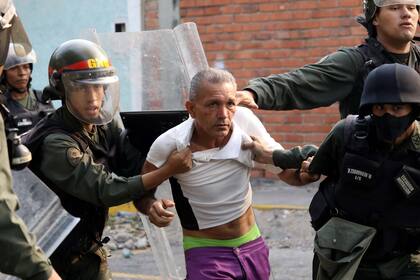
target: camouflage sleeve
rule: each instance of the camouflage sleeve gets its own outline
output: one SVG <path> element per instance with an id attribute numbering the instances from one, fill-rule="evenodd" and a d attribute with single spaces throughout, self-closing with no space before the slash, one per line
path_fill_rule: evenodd
<path id="1" fill-rule="evenodd" d="M 0 271 L 4 273 L 14 275 L 23 279 L 37 279 L 44 280 L 48 279 L 52 271 L 51 265 L 46 257 L 39 248 L 35 245 L 35 238 L 29 232 L 22 220 L 17 216 L 15 212 L 18 206 L 18 201 L 16 196 L 13 192 L 11 187 L 12 183 L 11 174 L 4 131 L 4 124 L 0 115 L 0 209 L 0 247 L 2 251 L 0 255 Z"/>
<path id="2" fill-rule="evenodd" d="M 252 79 L 245 89 L 255 93 L 257 103 L 261 109 L 290 110 L 293 109 L 310 109 L 330 105 L 337 101 L 341 100 L 350 94 L 363 68 L 364 62 L 362 55 L 354 48 L 349 48 L 340 50 L 325 57 L 316 63 L 306 65 L 294 71 L 282 74 L 275 74 L 267 77 Z"/>
<path id="3" fill-rule="evenodd" d="M 96 205 L 109 207 L 122 204 L 131 201 L 140 197 L 144 192 L 141 176 L 122 177 L 108 171 L 103 164 L 94 162 L 91 155 L 80 150 L 78 144 L 68 135 L 56 133 L 50 135 L 45 138 L 42 146 L 42 159 L 40 165 L 40 171 L 46 177 L 59 189 L 71 195 L 80 199 Z"/>

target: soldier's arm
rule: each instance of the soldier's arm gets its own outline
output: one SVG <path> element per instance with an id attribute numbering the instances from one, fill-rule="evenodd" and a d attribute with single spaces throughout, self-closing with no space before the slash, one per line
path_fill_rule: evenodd
<path id="1" fill-rule="evenodd" d="M 339 166 L 341 166 L 341 160 L 344 153 L 344 121 L 340 121 L 331 131 L 321 145 L 319 149 L 312 145 L 306 145 L 302 147 L 295 147 L 289 150 L 276 150 L 271 154 L 273 163 L 277 165 L 286 163 L 289 168 L 298 168 L 296 169 L 286 169 L 281 173 L 277 176 L 288 184 L 298 186 L 307 184 L 318 180 L 321 174 L 328 176 L 337 176 L 339 172 Z"/>
<path id="2" fill-rule="evenodd" d="M 17 216 L 15 212 L 18 206 L 17 196 L 13 193 L 11 186 L 12 182 L 4 130 L 4 123 L 0 116 L 0 247 L 2 251 L 0 255 L 0 271 L 4 273 L 14 275 L 23 279 L 37 279 L 44 280 L 48 279 L 52 272 L 52 268 L 48 260 L 41 250 L 36 246 L 34 237 L 29 232 L 23 221 Z"/>
<path id="3" fill-rule="evenodd" d="M 173 207 L 174 207 L 174 202 L 168 199 L 156 199 L 154 195 L 155 191 L 149 191 L 149 192 L 139 199 L 133 202 L 136 208 L 142 213 L 148 216 L 151 223 L 159 227 L 163 227 L 167 226 L 171 223 L 175 216 L 175 214 L 167 209 Z M 142 171 L 142 175 L 153 171 L 158 168 L 149 162 L 147 160 L 144 165 Z"/>
<path id="4" fill-rule="evenodd" d="M 82 200 L 87 201 L 96 205 L 110 206 L 114 206 L 138 199 L 144 195 L 146 191 L 158 185 L 175 173 L 182 172 L 183 168 L 187 168 L 188 160 L 181 155 L 179 159 L 175 159 L 171 156 L 172 161 L 169 160 L 159 169 L 142 176 L 138 175 L 130 177 L 122 177 L 108 171 L 104 165 L 99 163 L 95 163 L 90 155 L 81 151 L 75 141 L 69 136 L 62 134 L 52 134 L 45 138 L 42 148 L 42 153 L 43 157 L 40 166 L 40 171 L 55 185 L 63 191 Z M 186 164 L 180 164 L 183 159 Z M 184 155 L 189 153 L 186 151 Z"/>
<path id="5" fill-rule="evenodd" d="M 330 105 L 337 101 L 341 100 L 350 94 L 364 66 L 364 61 L 362 56 L 356 49 L 343 49 L 332 54 L 322 59 L 316 63 L 306 65 L 294 71 L 262 78 L 257 78 L 250 81 L 248 86 L 243 89 L 252 92 L 260 109 L 274 109 L 279 110 L 302 109 L 310 109 Z"/>
<path id="6" fill-rule="evenodd" d="M 345 150 L 345 141 L 344 136 L 345 120 L 341 120 L 335 125 L 326 137 L 320 146 L 317 152 L 313 158 L 308 168 L 308 172 L 318 174 L 329 176 L 338 176 L 342 160 Z"/>
<path id="7" fill-rule="evenodd" d="M 260 163 L 266 164 L 270 164 L 278 167 L 282 169 L 299 169 L 303 161 L 309 157 L 315 155 L 318 149 L 317 146 L 310 144 L 311 145 L 297 146 L 290 149 L 277 148 L 273 148 L 268 146 L 264 143 L 257 137 L 251 136 L 253 142 L 247 142 L 242 144 L 242 148 L 252 150 L 253 156 L 253 160 Z"/>

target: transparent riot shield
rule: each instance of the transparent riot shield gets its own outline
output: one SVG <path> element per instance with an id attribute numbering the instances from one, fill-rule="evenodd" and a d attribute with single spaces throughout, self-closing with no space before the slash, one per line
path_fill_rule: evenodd
<path id="1" fill-rule="evenodd" d="M 195 23 L 184 23 L 172 29 L 136 32 L 114 33 L 92 33 L 90 40 L 96 41 L 104 48 L 116 69 L 120 79 L 121 95 L 121 111 L 161 111 L 184 110 L 184 102 L 187 96 L 191 79 L 198 71 L 207 67 L 207 62 Z"/>
<path id="2" fill-rule="evenodd" d="M 184 104 L 188 94 L 191 78 L 199 71 L 208 67 L 207 62 L 195 23 L 184 23 L 172 29 L 136 32 L 99 34 L 93 33 L 85 37 L 100 44 L 106 51 L 116 69 L 120 79 L 121 93 L 121 116 L 128 131 L 131 142 L 139 148 L 143 153 L 147 153 L 151 143 L 163 132 L 186 119 L 189 115 L 185 112 Z M 184 258 L 174 258 L 173 252 L 182 253 L 182 230 L 178 219 L 172 225 L 164 229 L 158 228 L 148 222 L 148 218 L 142 217 L 148 239 L 151 246 L 158 269 L 162 279 L 185 279 Z M 158 188 L 157 197 L 171 198 L 169 183 L 165 182 Z M 179 237 L 177 241 L 169 242 L 166 235 Z"/>
<path id="3" fill-rule="evenodd" d="M 65 211 L 62 207 L 59 198 L 34 174 L 27 168 L 20 171 L 12 171 L 13 179 L 13 188 L 19 199 L 19 203 L 20 207 L 17 213 L 23 220 L 27 226 L 30 232 L 36 235 L 37 243 L 49 257 L 53 252 L 76 225 L 79 219 L 72 216 Z M 6 275 L 0 273 L 0 279 L 16 279 L 18 278 Z"/>

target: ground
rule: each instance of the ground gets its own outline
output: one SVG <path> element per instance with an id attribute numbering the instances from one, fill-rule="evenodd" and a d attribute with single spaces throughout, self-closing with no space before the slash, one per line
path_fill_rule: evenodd
<path id="1" fill-rule="evenodd" d="M 311 279 L 311 267 L 314 232 L 310 225 L 307 207 L 311 197 L 316 189 L 312 186 L 298 189 L 294 187 L 285 186 L 276 181 L 256 181 L 253 185 L 255 206 L 254 210 L 260 230 L 270 249 L 270 262 L 272 270 L 272 280 L 284 280 Z M 146 239 L 145 229 L 138 214 L 126 213 L 120 213 L 120 215 L 112 218 L 105 232 L 113 240 L 106 246 L 112 248 L 110 262 L 114 280 L 131 279 L 184 279 L 185 274 L 179 221 L 175 222 L 170 228 L 165 229 L 165 235 L 161 236 L 162 230 L 152 229 L 154 238 Z M 166 236 L 173 254 L 166 253 L 164 236 Z M 269 200 L 274 197 L 278 203 L 274 204 Z M 157 249 L 154 253 L 150 245 Z M 167 276 L 159 278 L 162 274 Z M 283 202 L 281 198 L 287 198 Z"/>

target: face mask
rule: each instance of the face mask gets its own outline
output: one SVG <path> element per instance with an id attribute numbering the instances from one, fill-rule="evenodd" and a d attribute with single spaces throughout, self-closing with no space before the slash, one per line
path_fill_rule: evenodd
<path id="1" fill-rule="evenodd" d="M 384 140 L 388 142 L 393 142 L 401 135 L 406 131 L 409 126 L 413 123 L 414 119 L 411 113 L 405 116 L 401 117 L 397 117 L 393 116 L 388 113 L 386 113 L 380 117 L 373 115 L 372 116 L 376 130 L 378 139 Z"/>

